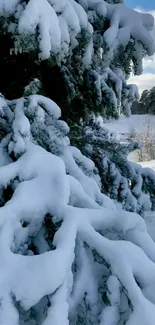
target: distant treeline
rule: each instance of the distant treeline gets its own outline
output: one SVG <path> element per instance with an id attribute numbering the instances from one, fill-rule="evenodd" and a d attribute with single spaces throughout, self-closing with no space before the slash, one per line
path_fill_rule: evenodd
<path id="1" fill-rule="evenodd" d="M 155 87 L 154 87 L 150 90 L 144 90 L 139 101 L 134 102 L 131 109 L 131 113 L 134 114 L 155 114 Z"/>

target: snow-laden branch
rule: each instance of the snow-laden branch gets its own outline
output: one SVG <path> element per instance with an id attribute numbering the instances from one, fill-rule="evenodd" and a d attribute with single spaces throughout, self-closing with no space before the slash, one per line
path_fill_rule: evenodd
<path id="1" fill-rule="evenodd" d="M 31 323 L 33 312 L 34 324 L 49 325 L 53 319 L 55 325 L 67 325 L 71 322 L 75 323 L 83 309 L 82 319 L 96 323 L 109 325 L 118 324 L 120 317 L 128 325 L 154 325 L 155 313 L 155 298 L 154 294 L 155 284 L 155 244 L 148 235 L 144 221 L 138 214 L 116 209 L 114 203 L 101 192 L 93 175 L 94 164 L 91 160 L 83 156 L 79 150 L 70 146 L 65 139 L 58 157 L 39 146 L 33 136 L 34 123 L 43 122 L 46 129 L 46 121 L 52 121 L 53 128 L 59 126 L 58 133 L 66 131 L 66 126 L 58 123 L 59 110 L 53 102 L 42 97 L 33 95 L 30 99 L 13 101 L 11 107 L 14 117 L 11 123 L 12 134 L 1 142 L 1 154 L 9 155 L 9 151 L 16 161 L 5 160 L 0 166 L 0 189 L 12 187 L 13 192 L 11 197 L 0 209 L 0 301 L 0 321 L 4 325 L 9 322 L 14 325 L 19 325 L 21 320 L 27 319 Z M 49 141 L 52 146 L 57 145 L 56 137 L 49 132 Z M 40 130 L 38 126 L 37 135 L 38 140 Z M 104 291 L 107 285 L 106 296 Z M 113 232 L 116 237 L 111 237 Z"/>
<path id="2" fill-rule="evenodd" d="M 107 19 L 110 21 L 110 26 L 104 33 L 103 37 L 107 44 L 112 54 L 121 44 L 124 48 L 129 42 L 131 37 L 137 41 L 141 42 L 146 49 L 148 54 L 153 54 L 155 49 L 154 44 L 149 32 L 153 28 L 154 22 L 153 18 L 150 14 L 140 13 L 127 7 L 125 4 L 109 4 L 105 1 L 101 0 L 87 0 L 84 2 L 72 0 L 56 0 L 52 1 L 42 0 L 31 0 L 26 3 L 20 0 L 8 0 L 10 1 L 1 0 L 0 5 L 0 12 L 1 16 L 14 16 L 16 22 L 13 24 L 8 22 L 8 31 L 12 33 L 16 32 L 15 50 L 24 51 L 35 49 L 39 41 L 40 57 L 41 59 L 45 59 L 49 58 L 51 54 L 55 55 L 61 52 L 61 60 L 69 54 L 70 46 L 73 50 L 78 44 L 78 37 L 82 30 L 87 31 L 91 39 L 88 45 L 89 50 L 86 56 L 91 62 L 91 57 L 93 54 L 93 24 L 89 20 L 87 15 L 88 11 L 91 11 L 98 15 L 102 20 Z M 31 41 L 32 43 L 27 47 L 26 41 L 27 42 Z M 140 52 L 140 47 L 137 48 Z M 25 39 L 22 38 L 24 34 Z"/>
<path id="3" fill-rule="evenodd" d="M 105 32 L 104 36 L 109 47 L 116 47 L 120 45 L 126 46 L 129 41 L 131 36 L 136 40 L 140 41 L 147 49 L 149 55 L 153 54 L 155 49 L 154 43 L 152 42 L 152 38 L 149 32 L 153 29 L 154 23 L 154 18 L 150 14 L 140 13 L 137 11 L 127 7 L 125 4 L 106 4 L 107 12 L 107 16 L 110 20 L 110 28 Z"/>

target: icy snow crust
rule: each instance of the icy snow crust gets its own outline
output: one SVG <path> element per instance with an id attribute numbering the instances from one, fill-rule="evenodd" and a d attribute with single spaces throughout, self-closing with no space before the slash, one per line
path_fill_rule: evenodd
<path id="1" fill-rule="evenodd" d="M 0 188 L 6 188 L 10 184 L 14 184 L 14 192 L 12 197 L 0 210 L 0 301 L 0 323 L 4 325 L 21 325 L 21 314 L 30 313 L 24 324 L 62 325 L 75 324 L 77 308 L 86 294 L 89 305 L 86 321 L 92 320 L 92 324 L 111 325 L 123 324 L 132 325 L 154 325 L 155 321 L 155 245 L 147 232 L 144 220 L 139 215 L 121 210 L 117 210 L 112 200 L 100 192 L 98 185 L 92 177 L 88 177 L 76 163 L 77 158 L 90 172 L 94 167 L 93 162 L 83 156 L 79 150 L 70 146 L 66 136 L 58 156 L 46 150 L 38 145 L 33 136 L 33 123 L 47 120 L 47 113 L 53 123 L 65 134 L 68 130 L 66 125 L 59 121 L 60 111 L 56 104 L 42 96 L 32 95 L 27 100 L 21 99 L 11 103 L 1 99 L 1 111 L 4 117 L 12 122 L 12 133 L 2 140 L 0 146 L 1 159 L 0 176 Z M 49 213 L 54 223 L 62 222 L 55 234 L 53 242 L 54 250 L 50 247 L 43 230 L 43 224 L 44 218 Z M 106 277 L 109 303 L 103 302 L 101 293 L 98 288 Z M 33 255 L 32 251 L 27 252 L 27 242 L 29 237 L 35 238 L 35 244 L 38 250 L 38 255 Z M 108 239 L 107 232 L 113 230 L 118 234 L 117 240 Z M 15 162 L 11 162 L 7 154 L 8 150 L 18 157 Z M 38 315 L 38 319 L 34 320 L 30 312 L 32 308 Z M 94 260 L 93 250 L 104 260 Z M 51 139 L 57 147 L 56 139 L 50 133 Z M 76 262 L 76 269 L 72 268 Z M 43 302 L 47 309 L 42 307 Z"/>
<path id="2" fill-rule="evenodd" d="M 109 56 L 112 56 L 117 47 L 121 45 L 125 47 L 128 43 L 131 37 L 137 41 L 142 43 L 147 50 L 147 54 L 153 54 L 154 50 L 154 45 L 151 37 L 149 31 L 152 30 L 154 24 L 153 17 L 148 14 L 140 13 L 127 7 L 123 4 L 110 4 L 102 0 L 87 0 L 83 1 L 67 0 L 31 0 L 27 3 L 19 0 L 0 0 L 0 14 L 7 17 L 11 16 L 15 18 L 12 23 L 5 23 L 5 28 L 8 28 L 8 31 L 22 37 L 20 42 L 18 36 L 15 42 L 15 50 L 23 50 L 24 44 L 24 38 L 29 44 L 30 36 L 34 36 L 37 44 L 38 41 L 40 52 L 39 57 L 42 59 L 46 59 L 50 57 L 50 54 L 56 54 L 61 53 L 60 59 L 64 59 L 69 54 L 70 48 L 75 48 L 78 44 L 77 38 L 82 30 L 86 30 L 89 32 L 90 40 L 84 56 L 84 62 L 89 65 L 91 62 L 93 51 L 93 27 L 88 18 L 90 13 L 95 13 L 104 19 L 106 18 L 110 21 L 110 25 L 103 35 L 104 40 L 109 48 Z M 36 45 L 32 43 L 33 37 L 31 38 L 31 46 L 35 49 Z M 138 52 L 140 48 L 137 42 Z M 25 46 L 25 51 L 27 46 Z"/>

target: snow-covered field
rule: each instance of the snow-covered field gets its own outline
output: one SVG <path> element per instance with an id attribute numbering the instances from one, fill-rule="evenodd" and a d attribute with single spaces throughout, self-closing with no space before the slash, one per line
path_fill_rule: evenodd
<path id="1" fill-rule="evenodd" d="M 131 117 L 127 118 L 123 116 L 121 116 L 119 120 L 116 121 L 116 120 L 104 123 L 102 124 L 111 131 L 116 133 L 121 138 L 126 136 L 127 135 L 128 135 L 134 131 L 136 133 L 142 133 L 149 128 L 150 128 L 151 132 L 154 132 L 155 134 L 155 115 L 131 115 Z"/>

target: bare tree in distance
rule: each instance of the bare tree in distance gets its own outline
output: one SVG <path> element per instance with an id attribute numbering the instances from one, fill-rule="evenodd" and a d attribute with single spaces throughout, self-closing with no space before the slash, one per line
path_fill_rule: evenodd
<path id="1" fill-rule="evenodd" d="M 136 132 L 136 129 L 133 125 L 131 128 L 128 139 L 130 141 L 137 141 L 141 143 L 142 145 L 141 149 L 136 150 L 135 157 L 136 155 L 136 160 L 141 161 L 147 161 L 154 160 L 155 158 L 155 131 L 153 128 L 152 122 L 152 118 L 153 117 L 150 115 L 145 116 L 141 117 L 141 122 L 140 122 L 142 126 L 140 130 Z"/>

